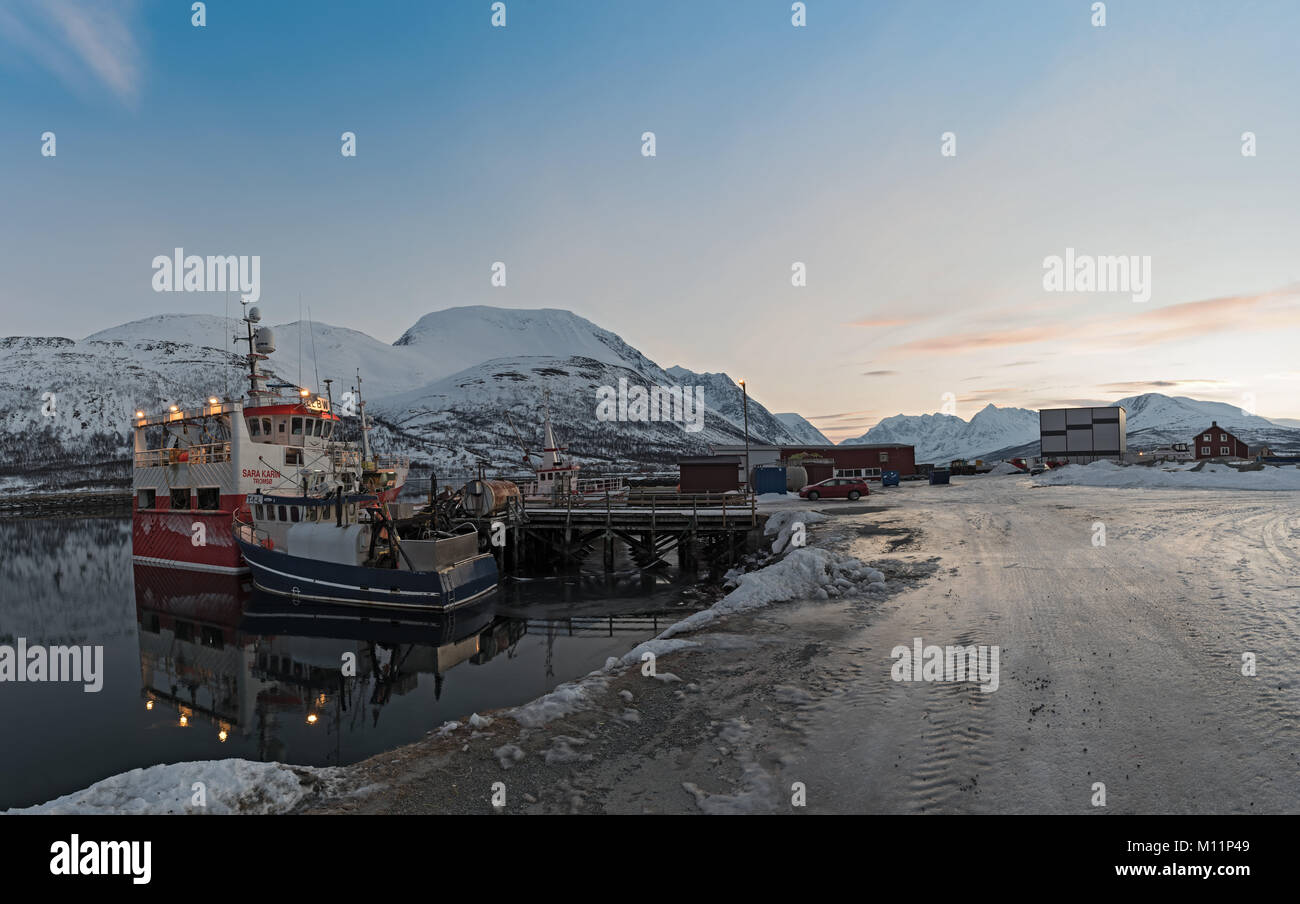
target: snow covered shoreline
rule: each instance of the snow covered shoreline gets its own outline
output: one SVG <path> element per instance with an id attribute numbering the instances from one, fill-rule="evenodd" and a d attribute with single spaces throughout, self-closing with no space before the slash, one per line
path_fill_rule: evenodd
<path id="1" fill-rule="evenodd" d="M 1228 465 L 1210 462 L 1144 466 L 1123 466 L 1104 460 L 1085 465 L 1069 465 L 1044 473 L 1035 479 L 1034 486 L 1079 486 L 1125 488 L 1227 489 L 1242 490 L 1289 491 L 1300 490 L 1300 468 L 1265 466 L 1259 470 L 1239 470 Z"/>
<path id="2" fill-rule="evenodd" d="M 883 595 L 887 590 L 883 573 L 852 556 L 802 544 L 808 525 L 828 520 L 819 512 L 785 509 L 770 516 L 766 531 L 778 556 L 757 570 L 730 576 L 736 586 L 712 606 L 688 616 L 618 657 L 609 657 L 604 666 L 524 704 L 458 721 L 450 721 L 428 733 L 435 738 L 465 738 L 494 722 L 513 721 L 524 731 L 543 728 L 558 718 L 603 705 L 612 681 L 631 669 L 640 667 L 647 653 L 656 657 L 682 651 L 707 651 L 709 643 L 680 637 L 707 628 L 730 614 L 746 612 L 790 600 Z M 291 812 L 310 800 L 345 796 L 354 767 L 312 767 L 233 759 L 162 764 L 114 775 L 81 790 L 32 807 L 9 810 L 5 814 L 266 814 Z M 660 672 L 659 679 L 672 682 L 676 676 Z M 509 760 L 509 743 L 500 748 Z"/>

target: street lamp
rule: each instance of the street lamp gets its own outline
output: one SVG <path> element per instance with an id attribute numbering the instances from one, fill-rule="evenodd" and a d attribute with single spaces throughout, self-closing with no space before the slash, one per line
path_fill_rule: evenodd
<path id="1" fill-rule="evenodd" d="M 737 381 L 742 389 L 743 399 L 744 425 L 745 437 L 745 473 L 744 482 L 747 493 L 752 493 L 751 479 L 750 474 L 750 458 L 747 403 L 747 387 L 745 379 Z"/>

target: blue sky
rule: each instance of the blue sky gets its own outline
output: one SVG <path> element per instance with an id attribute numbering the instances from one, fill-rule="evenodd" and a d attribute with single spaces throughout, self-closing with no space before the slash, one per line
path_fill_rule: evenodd
<path id="1" fill-rule="evenodd" d="M 792 28 L 789 2 L 507 2 L 507 28 L 490 27 L 490 2 L 209 3 L 205 29 L 190 26 L 190 3 L 0 0 L 0 298 L 6 334 L 82 335 L 159 311 L 222 312 L 221 295 L 152 292 L 150 261 L 179 245 L 194 254 L 260 254 L 264 313 L 273 322 L 296 319 L 299 293 L 315 318 L 393 340 L 424 312 L 461 304 L 567 308 L 613 330 L 658 362 L 742 376 L 770 409 L 800 411 L 837 438 L 860 433 L 884 415 L 938 411 L 947 392 L 966 418 L 986 403 L 1028 406 L 1110 400 L 1148 390 L 1255 405 L 1262 415 L 1297 417 L 1299 174 L 1297 3 L 1109 2 L 1105 28 L 1092 27 L 1091 2 L 808 2 L 808 27 Z M 1141 305 L 1118 293 L 1046 293 L 1042 259 L 1073 247 L 1081 254 L 1150 256 L 1152 300 Z M 58 157 L 40 156 L 40 134 L 57 133 Z M 357 133 L 357 157 L 340 156 L 340 133 Z M 808 265 L 808 286 L 790 286 L 791 262 Z M 490 286 L 490 265 L 507 263 L 508 287 Z M 658 156 L 640 156 L 640 134 L 655 131 Z M 1241 132 L 1257 133 L 1258 156 L 1241 156 Z M 940 134 L 956 133 L 957 156 L 940 155 Z"/>

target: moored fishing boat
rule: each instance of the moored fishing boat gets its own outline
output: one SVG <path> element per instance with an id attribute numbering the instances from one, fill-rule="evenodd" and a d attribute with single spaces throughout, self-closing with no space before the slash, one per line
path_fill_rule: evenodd
<path id="1" fill-rule="evenodd" d="M 360 444 L 341 439 L 341 421 L 328 394 L 323 398 L 302 387 L 270 383 L 259 366 L 276 348 L 272 330 L 258 326 L 261 315 L 255 306 L 244 315 L 248 388 L 244 398 L 209 398 L 205 404 L 190 409 L 175 405 L 157 415 L 137 410 L 132 425 L 134 436 L 133 556 L 135 563 L 237 574 L 248 570 L 230 536 L 230 516 L 244 507 L 247 494 L 265 491 L 322 495 L 341 486 L 349 493 L 372 492 L 388 502 L 398 495 L 409 472 L 409 458 L 382 459 L 371 454 L 364 405 L 359 398 L 360 374 L 353 402 L 359 406 L 362 440 Z"/>
<path id="2" fill-rule="evenodd" d="M 249 496 L 247 511 L 234 514 L 232 535 L 251 571 L 253 583 L 259 590 L 291 599 L 295 604 L 318 607 L 322 611 L 373 617 L 381 610 L 432 616 L 482 601 L 496 591 L 499 575 L 494 555 L 479 550 L 479 533 L 468 523 L 458 531 L 439 531 L 420 521 L 398 523 L 391 517 L 386 503 L 376 494 L 347 494 L 340 490 L 327 497 L 262 494 Z"/>

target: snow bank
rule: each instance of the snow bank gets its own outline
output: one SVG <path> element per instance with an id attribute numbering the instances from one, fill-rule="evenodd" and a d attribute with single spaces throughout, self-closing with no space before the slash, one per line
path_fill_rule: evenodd
<path id="1" fill-rule="evenodd" d="M 1034 486 L 1070 485 L 1124 488 L 1238 489 L 1245 490 L 1300 490 L 1300 468 L 1268 466 L 1259 471 L 1241 471 L 1223 464 L 1207 463 L 1197 471 L 1193 463 L 1168 467 L 1152 466 L 1124 466 L 1105 460 L 1085 465 L 1067 465 L 1045 473 L 1036 479 Z"/>
<path id="2" fill-rule="evenodd" d="M 235 759 L 196 761 L 139 768 L 107 778 L 84 789 L 33 807 L 5 811 L 10 814 L 71 815 L 132 814 L 158 815 L 171 814 L 269 814 L 289 811 L 307 796 L 318 791 L 339 770 L 335 768 L 300 767 Z M 195 802 L 200 792 L 194 785 L 202 783 L 203 804 Z"/>
<path id="3" fill-rule="evenodd" d="M 796 521 L 800 521 L 807 525 L 827 521 L 829 516 L 819 512 L 810 510 L 784 510 L 772 514 L 765 523 L 764 534 L 769 535 L 780 533 Z"/>
<path id="4" fill-rule="evenodd" d="M 1003 461 L 994 466 L 988 473 L 989 476 L 999 476 L 1019 474 L 1027 473 L 1009 462 Z"/>
<path id="5" fill-rule="evenodd" d="M 739 586 L 708 609 L 693 614 L 665 630 L 659 637 L 663 639 L 697 630 L 725 615 L 764 607 L 776 602 L 806 598 L 825 599 L 833 596 L 850 595 L 862 589 L 872 591 L 884 589 L 884 574 L 854 557 L 814 547 L 802 547 L 795 550 L 782 560 L 758 571 L 742 575 L 738 578 Z"/>

